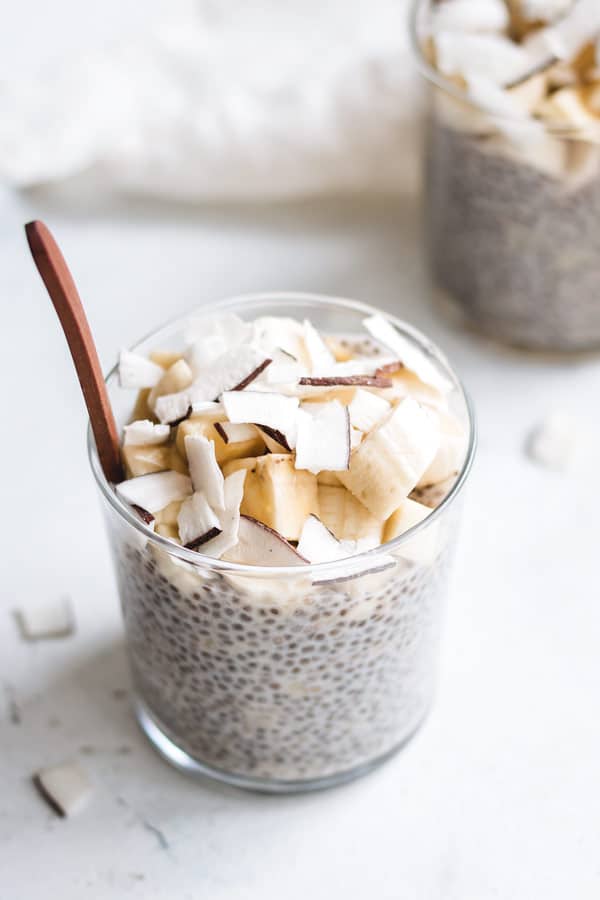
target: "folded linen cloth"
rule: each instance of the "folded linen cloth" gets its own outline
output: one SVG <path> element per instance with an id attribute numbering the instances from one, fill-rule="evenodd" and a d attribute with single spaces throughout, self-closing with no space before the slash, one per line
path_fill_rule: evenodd
<path id="1" fill-rule="evenodd" d="M 158 25 L 109 50 L 60 61 L 28 83 L 4 84 L 0 89 L 0 178 L 21 188 L 87 173 L 96 181 L 121 191 L 192 200 L 273 198 L 364 191 L 409 191 L 417 182 L 419 103 L 418 78 L 410 55 L 407 22 L 407 0 L 303 0 L 197 0 L 180 9 L 171 22 Z"/>

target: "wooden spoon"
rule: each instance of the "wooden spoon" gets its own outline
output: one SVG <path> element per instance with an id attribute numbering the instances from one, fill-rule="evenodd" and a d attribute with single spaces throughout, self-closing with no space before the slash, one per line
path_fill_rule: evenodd
<path id="1" fill-rule="evenodd" d="M 107 480 L 111 482 L 123 481 L 124 476 L 120 457 L 118 432 L 110 404 L 95 345 L 77 288 L 62 254 L 49 229 L 40 221 L 33 221 L 25 224 L 25 231 L 32 256 L 54 306 L 68 343 L 87 407 L 101 465 Z"/>

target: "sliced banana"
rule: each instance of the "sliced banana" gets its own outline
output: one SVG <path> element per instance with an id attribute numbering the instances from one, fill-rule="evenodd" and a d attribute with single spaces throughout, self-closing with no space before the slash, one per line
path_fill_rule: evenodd
<path id="1" fill-rule="evenodd" d="M 319 514 L 317 478 L 307 470 L 295 470 L 293 457 L 288 454 L 269 454 L 258 458 L 237 460 L 224 464 L 223 471 L 226 476 L 241 469 L 247 470 L 241 514 L 253 517 L 276 531 L 288 540 L 298 540 L 305 520 L 310 513 Z"/>
<path id="2" fill-rule="evenodd" d="M 439 483 L 458 475 L 463 465 L 466 453 L 466 436 L 464 428 L 456 416 L 451 413 L 439 411 L 435 413 L 438 419 L 440 434 L 440 443 L 436 455 L 419 480 L 418 485 L 420 487 Z"/>
<path id="3" fill-rule="evenodd" d="M 412 538 L 407 539 L 399 548 L 398 553 L 402 557 L 421 564 L 431 563 L 439 553 L 440 543 L 439 521 L 430 524 Z M 384 541 L 388 542 L 400 536 L 416 525 L 425 520 L 431 513 L 431 509 L 413 500 L 406 498 L 398 509 L 392 515 L 385 524 L 384 533 Z"/>
<path id="4" fill-rule="evenodd" d="M 405 398 L 381 424 L 368 434 L 358 448 L 352 453 L 349 470 L 337 473 L 340 480 L 377 519 L 387 519 L 400 505 L 402 501 L 417 484 L 437 453 L 440 439 L 438 426 L 433 414 L 411 398 Z"/>
<path id="5" fill-rule="evenodd" d="M 171 468 L 171 450 L 168 446 L 145 445 L 140 446 L 129 445 L 122 447 L 122 456 L 128 477 L 134 477 L 167 470 Z"/>
<path id="6" fill-rule="evenodd" d="M 381 543 L 382 535 L 382 522 L 372 515 L 345 487 L 340 484 L 338 479 L 336 484 L 326 484 L 320 483 L 318 489 L 318 499 L 320 514 L 320 519 L 329 530 L 340 540 L 350 540 L 355 541 L 367 539 L 375 545 Z"/>
<path id="7" fill-rule="evenodd" d="M 148 397 L 148 404 L 153 413 L 155 410 L 156 402 L 159 397 L 179 393 L 191 385 L 193 378 L 192 370 L 187 363 L 182 359 L 178 359 L 162 376 L 158 382 L 152 389 Z"/>

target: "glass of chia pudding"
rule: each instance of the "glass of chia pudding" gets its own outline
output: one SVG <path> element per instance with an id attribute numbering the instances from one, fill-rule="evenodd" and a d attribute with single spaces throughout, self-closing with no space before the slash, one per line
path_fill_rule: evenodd
<path id="1" fill-rule="evenodd" d="M 459 523 L 462 493 L 475 450 L 473 416 L 463 389 L 442 353 L 415 328 L 355 301 L 299 294 L 264 294 L 232 299 L 169 324 L 124 352 L 106 383 L 120 430 L 125 480 L 115 487 L 104 477 L 90 432 L 90 463 L 100 490 L 122 606 L 137 719 L 155 748 L 176 767 L 243 787 L 273 792 L 303 791 L 330 786 L 365 773 L 397 751 L 415 734 L 430 708 L 435 687 L 443 607 Z"/>
<path id="2" fill-rule="evenodd" d="M 534 350 L 577 351 L 600 347 L 600 89 L 600 2 L 589 0 L 416 0 L 412 12 L 413 43 L 420 69 L 430 86 L 425 155 L 425 219 L 430 268 L 438 297 L 458 313 L 466 326 L 506 343 Z"/>

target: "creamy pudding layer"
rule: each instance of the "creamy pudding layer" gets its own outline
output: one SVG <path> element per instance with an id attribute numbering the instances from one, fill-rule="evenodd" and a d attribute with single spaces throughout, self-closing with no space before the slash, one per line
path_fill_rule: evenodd
<path id="1" fill-rule="evenodd" d="M 424 350 L 378 315 L 366 319 L 364 336 L 323 335 L 310 323 L 275 316 L 246 322 L 230 314 L 192 326 L 184 351 L 159 350 L 146 357 L 124 351 L 120 367 L 121 386 L 139 391 L 132 422 L 123 429 L 123 461 L 129 477 L 115 491 L 141 523 L 137 531 L 111 506 L 107 514 L 127 632 L 127 643 L 137 698 L 159 729 L 196 762 L 222 773 L 267 781 L 300 782 L 347 772 L 378 759 L 402 744 L 422 721 L 432 697 L 440 617 L 459 511 L 456 501 L 443 515 L 429 517 L 453 487 L 466 459 L 466 422 L 452 410 L 456 384 Z M 418 524 L 421 528 L 398 545 L 392 542 Z M 185 561 L 176 554 L 182 546 L 193 552 Z M 151 532 L 167 540 L 157 544 Z"/>
<path id="2" fill-rule="evenodd" d="M 595 225 L 600 199 L 600 57 L 596 43 L 600 32 L 600 5 L 584 0 L 560 3 L 493 0 L 444 0 L 438 3 L 420 3 L 426 14 L 421 23 L 422 52 L 448 86 L 433 89 L 426 159 L 426 208 L 429 251 L 435 283 L 455 301 L 468 323 L 489 335 L 524 346 L 541 349 L 577 350 L 600 345 L 600 301 L 596 287 L 600 274 L 599 242 Z"/>

